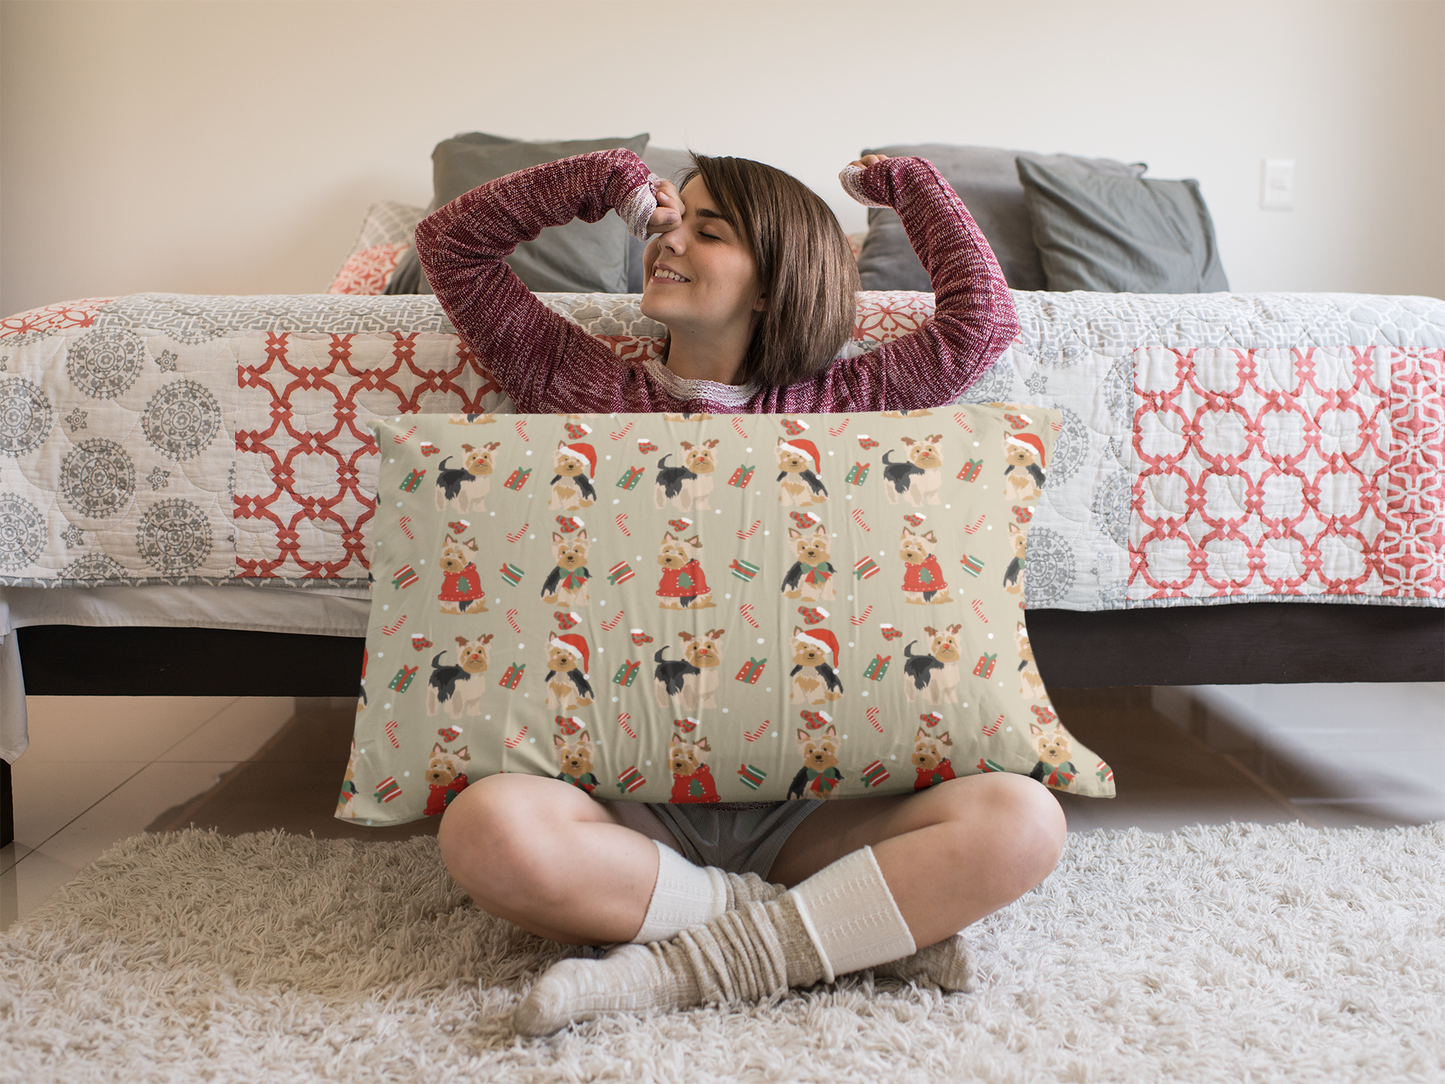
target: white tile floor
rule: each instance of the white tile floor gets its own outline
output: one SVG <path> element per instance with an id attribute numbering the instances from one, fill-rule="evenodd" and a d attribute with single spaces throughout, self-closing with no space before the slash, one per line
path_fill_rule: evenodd
<path id="1" fill-rule="evenodd" d="M 293 714 L 293 698 L 30 697 L 28 701 L 30 748 L 12 767 L 16 824 L 16 841 L 0 850 L 0 930 L 33 909 L 113 844 L 145 829 L 157 814 L 209 789 L 226 772 L 253 756 Z"/>

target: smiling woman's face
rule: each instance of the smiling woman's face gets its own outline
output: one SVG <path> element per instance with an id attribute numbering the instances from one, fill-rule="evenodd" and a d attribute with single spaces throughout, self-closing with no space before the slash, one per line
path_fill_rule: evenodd
<path id="1" fill-rule="evenodd" d="M 692 178 L 680 193 L 684 209 L 681 223 L 671 231 L 653 237 L 645 251 L 645 282 L 640 311 L 667 326 L 673 333 L 722 333 L 725 329 L 750 328 L 754 317 L 764 308 L 754 260 L 748 246 L 731 223 L 722 216 L 700 176 Z"/>

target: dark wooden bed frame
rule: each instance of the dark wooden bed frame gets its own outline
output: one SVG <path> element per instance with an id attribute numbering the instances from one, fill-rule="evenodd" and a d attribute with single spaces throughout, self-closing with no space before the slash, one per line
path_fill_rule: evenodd
<path id="1" fill-rule="evenodd" d="M 1029 610 L 1028 631 L 1045 684 L 1057 688 L 1152 685 L 1445 681 L 1445 610 L 1437 608 L 1305 603 L 1249 603 L 1232 605 L 1098 612 Z M 38 626 L 18 630 L 27 695 L 103 695 L 354 696 L 359 686 L 363 639 L 202 629 Z M 13 840 L 13 804 L 9 765 L 0 759 L 0 847 Z"/>

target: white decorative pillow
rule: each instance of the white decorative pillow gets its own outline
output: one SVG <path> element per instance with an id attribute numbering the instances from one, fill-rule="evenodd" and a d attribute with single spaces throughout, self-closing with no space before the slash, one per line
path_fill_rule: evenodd
<path id="1" fill-rule="evenodd" d="M 1060 420 L 1057 412 L 1031 407 L 967 406 L 928 411 L 831 415 L 414 415 L 371 423 L 381 450 L 380 490 L 373 527 L 373 605 L 355 745 L 337 815 L 382 825 L 437 814 L 473 779 L 505 770 L 560 778 L 600 797 L 662 802 L 713 802 L 909 793 L 957 775 L 998 770 L 1031 774 L 1051 787 L 1100 796 L 1114 793 L 1110 768 L 1071 738 L 1053 711 L 1029 646 L 1023 603 L 1027 533 Z"/>

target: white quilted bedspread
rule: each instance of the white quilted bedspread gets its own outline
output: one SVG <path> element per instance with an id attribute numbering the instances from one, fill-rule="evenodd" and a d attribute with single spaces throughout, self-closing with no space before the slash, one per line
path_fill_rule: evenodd
<path id="1" fill-rule="evenodd" d="M 1082 610 L 1278 599 L 1445 605 L 1445 301 L 1364 295 L 1131 295 L 1015 293 L 1022 329 L 1018 340 L 963 398 L 1056 406 L 1064 415 L 1029 542 L 1028 604 Z M 506 412 L 511 408 L 430 297 L 285 296 L 216 297 L 146 294 L 57 305 L 0 321 L 0 587 L 186 583 L 305 586 L 367 583 L 368 524 L 375 506 L 377 451 L 364 420 L 407 412 Z M 656 354 L 662 329 L 639 314 L 633 295 L 544 295 L 552 307 L 610 342 L 622 359 Z M 854 353 L 916 328 L 931 312 L 931 294 L 862 294 Z"/>

